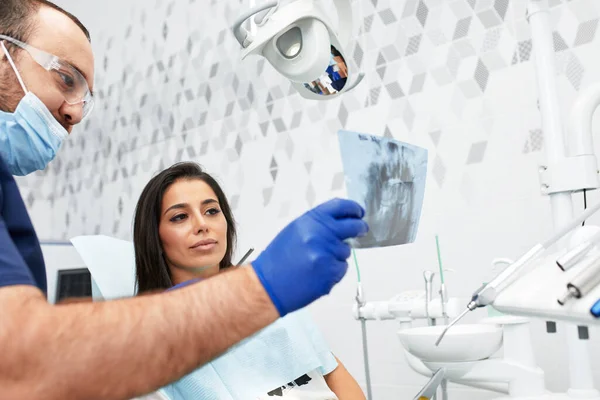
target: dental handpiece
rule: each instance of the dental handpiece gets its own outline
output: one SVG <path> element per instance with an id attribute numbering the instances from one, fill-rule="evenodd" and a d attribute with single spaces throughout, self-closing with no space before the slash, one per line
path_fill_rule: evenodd
<path id="1" fill-rule="evenodd" d="M 596 318 L 600 318 L 600 300 L 597 300 L 592 307 L 591 306 L 590 313 Z"/>
<path id="2" fill-rule="evenodd" d="M 465 310 L 448 325 L 446 327 L 442 332 L 435 343 L 435 346 L 439 346 L 443 338 L 450 328 L 456 324 L 459 321 L 470 311 L 472 311 L 468 306 Z"/>
<path id="3" fill-rule="evenodd" d="M 585 296 L 597 286 L 600 282 L 600 257 L 598 257 L 588 266 L 587 266 L 567 284 L 567 291 L 556 301 L 563 307 L 567 302 L 573 298 L 579 299 Z"/>
<path id="4" fill-rule="evenodd" d="M 445 283 L 441 283 L 439 292 L 441 300 L 442 308 L 442 313 L 444 320 L 445 324 L 448 324 L 449 320 L 448 314 L 447 311 L 447 306 L 448 298 L 447 289 Z"/>
<path id="5" fill-rule="evenodd" d="M 477 301 L 478 293 L 488 285 L 484 285 L 473 295 L 471 300 L 464 311 L 450 322 L 442 332 L 435 343 L 435 346 L 438 346 L 448 330 L 458 322 L 471 311 L 472 311 L 479 307 Z"/>
<path id="6" fill-rule="evenodd" d="M 577 245 L 570 249 L 564 254 L 559 257 L 556 261 L 557 265 L 561 270 L 566 271 L 576 265 L 597 245 L 600 240 L 600 232 L 598 232 L 584 242 Z"/>
<path id="7" fill-rule="evenodd" d="M 435 274 L 431 271 L 423 271 L 423 275 L 425 282 L 425 287 L 426 291 L 425 298 L 425 310 L 429 326 L 435 325 L 435 319 L 430 318 L 429 313 L 429 308 L 431 304 L 432 300 L 433 290 L 433 279 Z"/>
<path id="8" fill-rule="evenodd" d="M 495 300 L 497 293 L 514 279 L 514 275 L 533 259 L 546 249 L 539 243 L 507 268 L 489 283 L 483 285 L 473 293 L 470 301 L 467 305 L 466 309 L 447 326 L 436 341 L 435 345 L 438 346 L 448 330 L 458 322 L 471 311 L 477 308 L 486 306 L 490 304 Z"/>
<path id="9" fill-rule="evenodd" d="M 557 259 L 556 263 L 562 271 L 566 271 L 570 269 L 574 266 L 586 256 L 591 250 L 594 246 L 594 243 L 590 241 L 585 242 L 580 244 L 571 249 Z"/>
<path id="10" fill-rule="evenodd" d="M 550 246 L 548 245 L 537 244 L 521 257 L 511 264 L 488 283 L 479 288 L 473 295 L 469 308 L 473 309 L 491 304 L 495 299 L 497 294 L 518 278 L 519 274 L 529 262 L 536 258 Z"/>

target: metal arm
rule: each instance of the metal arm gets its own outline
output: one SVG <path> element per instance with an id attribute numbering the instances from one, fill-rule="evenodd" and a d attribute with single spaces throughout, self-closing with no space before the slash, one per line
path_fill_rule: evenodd
<path id="1" fill-rule="evenodd" d="M 273 0 L 261 5 L 256 6 L 242 14 L 241 16 L 237 18 L 233 24 L 232 28 L 234 35 L 242 47 L 247 47 L 249 43 L 248 41 L 249 33 L 242 25 L 249 18 L 259 13 L 270 9 L 278 6 L 278 0 Z"/>
<path id="2" fill-rule="evenodd" d="M 359 317 L 361 324 L 362 336 L 363 352 L 365 372 L 365 376 L 367 389 L 367 399 L 372 400 L 372 390 L 370 376 L 370 372 L 368 350 L 367 336 L 366 325 L 366 321 L 364 317 L 360 317 L 360 308 L 366 304 L 361 282 L 359 281 L 357 288 L 357 292 L 355 298 L 358 307 L 359 313 Z"/>
<path id="3" fill-rule="evenodd" d="M 413 400 L 430 400 L 435 397 L 438 388 L 442 382 L 444 378 L 445 374 L 445 369 L 440 367 L 425 386 L 421 390 L 416 396 Z"/>

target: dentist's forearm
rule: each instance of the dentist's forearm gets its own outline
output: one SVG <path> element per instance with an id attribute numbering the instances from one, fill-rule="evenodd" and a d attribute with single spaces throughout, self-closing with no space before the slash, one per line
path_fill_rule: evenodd
<path id="1" fill-rule="evenodd" d="M 231 346 L 275 321 L 279 315 L 252 268 L 239 268 L 197 284 L 171 292 L 128 299 L 87 304 L 48 305 L 41 293 L 35 288 L 24 286 L 0 289 L 0 309 L 2 316 L 0 327 L 0 346 L 3 350 L 0 359 L 0 385 L 4 398 L 21 398 L 30 400 L 77 399 L 129 399 L 152 391 L 180 378 L 218 355 Z"/>

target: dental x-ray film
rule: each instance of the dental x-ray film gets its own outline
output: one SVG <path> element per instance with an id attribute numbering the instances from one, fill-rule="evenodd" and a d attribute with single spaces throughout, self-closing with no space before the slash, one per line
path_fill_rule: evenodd
<path id="1" fill-rule="evenodd" d="M 426 179 L 428 154 L 426 149 L 387 138 L 340 130 L 338 134 L 348 197 L 362 205 L 366 211 L 365 220 L 369 225 L 370 231 L 366 236 L 352 240 L 351 245 L 356 248 L 384 247 L 412 243 L 416 238 L 423 203 Z"/>

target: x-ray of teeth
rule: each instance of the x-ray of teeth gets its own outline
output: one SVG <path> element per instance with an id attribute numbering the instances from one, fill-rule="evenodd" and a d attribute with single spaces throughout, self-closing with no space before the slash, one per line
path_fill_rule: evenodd
<path id="1" fill-rule="evenodd" d="M 415 242 L 422 208 L 426 180 L 428 154 L 427 150 L 413 145 L 386 138 L 365 134 L 340 130 L 338 134 L 348 197 L 362 205 L 366 210 L 365 220 L 369 225 L 370 231 L 366 236 L 350 241 L 354 248 L 368 248 L 400 245 Z"/>

